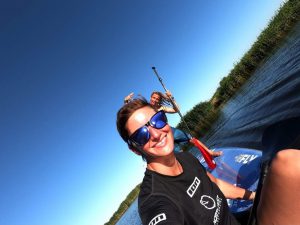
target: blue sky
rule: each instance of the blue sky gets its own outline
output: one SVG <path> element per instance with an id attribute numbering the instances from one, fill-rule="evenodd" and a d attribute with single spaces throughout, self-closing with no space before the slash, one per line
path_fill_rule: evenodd
<path id="1" fill-rule="evenodd" d="M 228 74 L 232 67 L 250 47 L 278 9 L 282 1 L 278 0 L 226 1 L 193 0 L 189 1 L 169 0 L 155 0 L 151 1 L 135 0 L 93 0 L 77 1 L 59 0 L 45 1 L 5 0 L 0 3 L 0 72 L 1 76 L 0 89 L 0 213 L 0 225 L 95 225 L 106 223 L 128 194 L 142 179 L 145 165 L 141 159 L 130 152 L 119 137 L 115 126 L 116 112 L 122 105 L 124 96 L 133 91 L 148 98 L 152 90 L 164 91 L 150 67 L 156 66 L 166 85 L 172 92 L 180 106 L 183 114 L 189 110 L 197 103 L 210 99 L 222 77 Z M 179 120 L 179 115 L 168 115 L 171 125 L 176 125 Z"/>

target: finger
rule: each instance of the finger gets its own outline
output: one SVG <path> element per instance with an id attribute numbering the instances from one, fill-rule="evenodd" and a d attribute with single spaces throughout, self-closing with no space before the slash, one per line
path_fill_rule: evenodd
<path id="1" fill-rule="evenodd" d="M 215 157 L 221 156 L 223 153 L 222 151 L 217 151 L 219 152 L 214 152 L 211 154 Z"/>

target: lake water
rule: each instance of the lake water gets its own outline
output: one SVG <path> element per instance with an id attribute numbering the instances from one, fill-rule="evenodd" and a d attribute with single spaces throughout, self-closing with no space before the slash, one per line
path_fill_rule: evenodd
<path id="1" fill-rule="evenodd" d="M 299 117 L 300 113 L 300 22 L 286 41 L 284 45 L 279 49 L 260 67 L 236 96 L 228 102 L 228 103 L 223 109 L 220 117 L 211 130 L 202 140 L 205 144 L 211 148 L 222 147 L 239 147 L 260 149 L 264 152 L 264 147 L 262 143 L 262 137 L 265 129 L 275 123 L 295 117 Z M 137 201 L 134 201 L 130 208 L 126 212 L 117 223 L 117 225 L 142 225 L 137 210 Z"/>
<path id="2" fill-rule="evenodd" d="M 117 225 L 142 225 L 142 223 L 138 213 L 138 203 L 137 199 L 136 199 L 127 210 L 126 212 L 116 224 Z"/>
<path id="3" fill-rule="evenodd" d="M 222 111 L 220 117 L 214 125 L 212 130 L 202 139 L 210 148 L 217 147 L 234 146 L 259 149 L 265 149 L 261 141 L 264 130 L 271 125 L 278 122 L 290 118 L 300 116 L 300 23 L 295 28 L 294 32 L 287 40 L 283 46 L 262 65 L 242 88 L 239 94 L 228 102 Z"/>

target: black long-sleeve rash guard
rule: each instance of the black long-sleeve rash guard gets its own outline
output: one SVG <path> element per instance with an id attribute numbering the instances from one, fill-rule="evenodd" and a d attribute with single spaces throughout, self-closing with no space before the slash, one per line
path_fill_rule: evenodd
<path id="1" fill-rule="evenodd" d="M 183 173 L 177 176 L 166 176 L 147 169 L 141 187 L 138 204 L 139 204 L 139 212 L 144 225 L 222 225 L 236 225 L 238 223 L 230 211 L 225 197 L 216 184 L 209 179 L 204 168 L 194 156 L 187 152 L 177 153 L 176 156 L 183 169 Z"/>

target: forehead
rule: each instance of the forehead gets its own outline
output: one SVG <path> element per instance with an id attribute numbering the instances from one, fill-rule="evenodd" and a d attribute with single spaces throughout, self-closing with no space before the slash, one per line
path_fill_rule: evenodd
<path id="1" fill-rule="evenodd" d="M 151 98 L 160 98 L 160 95 L 155 93 L 153 94 L 152 94 Z"/>

